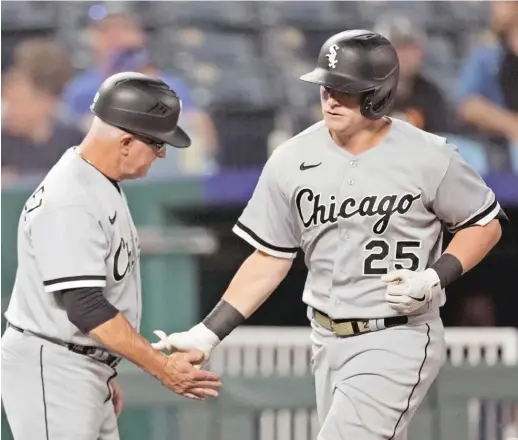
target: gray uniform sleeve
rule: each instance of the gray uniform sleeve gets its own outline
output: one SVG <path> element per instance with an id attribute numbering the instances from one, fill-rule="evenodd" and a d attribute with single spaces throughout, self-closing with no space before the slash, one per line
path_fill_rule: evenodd
<path id="1" fill-rule="evenodd" d="M 278 159 L 275 152 L 267 162 L 261 174 L 252 196 L 233 229 L 235 233 L 257 249 L 274 256 L 284 258 L 295 258 L 300 242 L 297 240 L 288 197 L 283 191 L 282 185 L 279 179 L 279 173 L 277 169 Z"/>
<path id="2" fill-rule="evenodd" d="M 493 192 L 484 181 L 461 157 L 454 146 L 447 145 L 450 149 L 450 159 L 447 169 L 437 189 L 433 203 L 433 210 L 449 230 L 454 233 L 463 228 L 475 225 L 484 226 L 499 215 L 500 207 Z"/>
<path id="3" fill-rule="evenodd" d="M 75 207 L 60 208 L 48 213 L 43 213 L 33 218 L 30 230 L 30 236 L 35 258 L 44 282 L 45 291 L 52 292 L 67 289 L 86 287 L 106 287 L 106 271 L 105 258 L 108 253 L 109 245 L 107 238 L 95 218 L 83 208 Z"/>

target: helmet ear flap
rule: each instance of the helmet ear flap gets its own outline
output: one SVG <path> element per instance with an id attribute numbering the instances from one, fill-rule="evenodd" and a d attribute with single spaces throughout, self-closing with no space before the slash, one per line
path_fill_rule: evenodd
<path id="1" fill-rule="evenodd" d="M 367 92 L 363 98 L 362 97 L 362 101 L 360 111 L 363 116 L 369 119 L 378 119 L 372 116 L 374 116 L 373 111 L 373 102 L 372 97 L 374 93 L 375 92 Z"/>
<path id="2" fill-rule="evenodd" d="M 394 104 L 395 99 L 394 94 L 394 90 L 389 91 L 383 98 L 376 103 L 374 103 L 377 93 L 376 91 L 368 92 L 363 99 L 360 110 L 362 115 L 367 118 L 373 120 L 379 119 L 390 112 Z"/>

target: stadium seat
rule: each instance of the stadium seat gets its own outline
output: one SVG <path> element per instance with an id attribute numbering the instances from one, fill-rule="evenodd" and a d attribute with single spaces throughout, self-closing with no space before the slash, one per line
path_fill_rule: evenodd
<path id="1" fill-rule="evenodd" d="M 433 36 L 427 39 L 425 50 L 425 57 L 423 63 L 425 71 L 426 70 L 442 73 L 443 71 L 447 77 L 456 70 L 458 61 L 455 55 L 455 49 L 451 41 L 446 38 L 438 36 Z"/>
<path id="2" fill-rule="evenodd" d="M 219 143 L 220 147 L 217 159 L 218 167 L 222 169 L 256 167 L 262 167 L 268 158 L 268 139 L 274 127 L 276 109 L 273 107 L 255 108 L 247 106 L 236 107 L 234 106 L 220 105 L 213 108 L 211 115 L 218 130 Z"/>
<path id="3" fill-rule="evenodd" d="M 450 64 L 455 62 L 455 58 L 454 49 L 451 42 L 446 38 L 438 36 L 432 36 L 427 39 L 426 45 L 427 59 L 427 63 L 436 66 L 440 66 Z"/>
<path id="4" fill-rule="evenodd" d="M 282 92 L 283 99 L 291 106 L 296 107 L 301 107 L 305 108 L 319 101 L 319 87 L 316 85 L 304 82 L 300 80 L 300 76 L 312 70 L 313 66 L 311 63 L 307 63 L 299 60 L 288 70 L 284 69 L 276 75 L 276 79 L 279 88 Z"/>
<path id="5" fill-rule="evenodd" d="M 436 2 L 430 2 L 431 6 L 430 22 L 433 27 L 444 28 L 461 31 L 461 28 L 478 28 L 486 25 L 489 15 L 490 2 L 479 1 L 475 0 L 470 0 L 459 2 L 454 1 Z"/>
<path id="6" fill-rule="evenodd" d="M 252 26 L 255 20 L 254 10 L 248 2 L 228 1 L 223 2 L 213 1 L 177 1 L 173 2 L 142 2 L 147 10 L 146 15 L 156 23 L 161 24 L 175 23 L 179 25 L 199 25 L 234 26 L 245 27 Z"/>
<path id="7" fill-rule="evenodd" d="M 339 30 L 333 29 L 324 30 L 320 29 L 307 29 L 288 26 L 271 29 L 265 32 L 263 40 L 266 53 L 279 63 L 286 66 L 290 64 L 292 58 L 301 58 L 306 59 L 312 63 L 315 63 L 322 45 L 325 41 Z"/>
<path id="8" fill-rule="evenodd" d="M 247 66 L 236 66 L 230 69 L 226 68 L 220 68 L 220 71 L 209 81 L 205 82 L 198 80 L 197 84 L 199 88 L 205 89 L 204 92 L 207 96 L 207 105 L 212 106 L 247 106 L 259 108 L 272 106 L 276 105 L 278 98 L 274 92 L 272 85 L 273 80 L 269 71 L 256 60 Z"/>
<path id="9" fill-rule="evenodd" d="M 363 1 L 359 3 L 358 8 L 360 19 L 365 23 L 375 23 L 380 16 L 390 13 L 392 14 L 400 12 L 419 22 L 424 22 L 428 14 L 429 8 L 428 2 L 420 1 L 411 2 L 403 1 L 387 1 L 372 0 L 368 1 Z"/>
<path id="10" fill-rule="evenodd" d="M 51 28 L 58 25 L 59 9 L 59 2 L 36 1 L 22 2 L 12 2 L 8 1 L 1 4 L 1 20 L 2 32 L 9 30 L 26 30 L 46 28 Z"/>
<path id="11" fill-rule="evenodd" d="M 332 2 L 314 1 L 276 1 L 274 2 L 261 2 L 259 5 L 259 16 L 262 23 L 267 26 L 272 25 L 290 25 L 308 28 L 318 28 L 335 27 L 340 24 L 337 15 L 337 11 Z"/>
<path id="12" fill-rule="evenodd" d="M 161 55 L 169 57 L 173 61 L 178 58 L 184 58 L 189 57 L 197 61 L 210 62 L 220 66 L 225 66 L 229 68 L 233 66 L 244 65 L 248 65 L 258 56 L 254 41 L 250 35 L 244 33 L 207 31 L 199 27 L 187 27 L 180 29 L 163 29 L 154 37 L 156 46 L 160 48 Z"/>

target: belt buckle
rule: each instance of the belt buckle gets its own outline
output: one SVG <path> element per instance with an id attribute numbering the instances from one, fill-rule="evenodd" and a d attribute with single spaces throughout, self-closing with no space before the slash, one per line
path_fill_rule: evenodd
<path id="1" fill-rule="evenodd" d="M 336 324 L 331 320 L 331 327 L 333 332 L 336 336 L 347 337 L 354 336 L 366 333 L 373 331 L 369 327 L 369 320 L 356 320 L 354 321 L 348 321 L 341 323 Z M 336 331 L 336 325 L 344 326 L 345 330 L 344 334 L 339 335 Z"/>
<path id="2" fill-rule="evenodd" d="M 336 336 L 341 336 L 337 334 L 336 325 L 335 321 L 329 317 L 324 317 L 328 324 L 328 329 Z"/>

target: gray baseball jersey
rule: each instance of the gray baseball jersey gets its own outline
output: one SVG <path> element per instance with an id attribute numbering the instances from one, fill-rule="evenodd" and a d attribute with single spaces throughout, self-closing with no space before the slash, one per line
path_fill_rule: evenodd
<path id="1" fill-rule="evenodd" d="M 87 287 L 101 287 L 108 301 L 121 311 L 135 328 L 139 330 L 141 315 L 141 285 L 139 261 L 140 249 L 137 233 L 123 191 L 78 155 L 75 148 L 70 148 L 51 170 L 36 191 L 31 195 L 23 209 L 18 226 L 18 267 L 12 295 L 5 316 L 12 324 L 34 333 L 68 342 L 99 346 L 99 344 L 80 332 L 70 321 L 57 292 L 64 289 Z"/>
<path id="2" fill-rule="evenodd" d="M 277 257 L 294 258 L 299 248 L 304 252 L 308 275 L 303 295 L 303 302 L 337 319 L 390 317 L 398 314 L 384 300 L 386 285 L 380 281 L 381 275 L 396 269 L 424 270 L 437 260 L 442 250 L 442 223 L 451 231 L 471 225 L 485 225 L 497 216 L 500 209 L 494 194 L 477 173 L 470 168 L 446 139 L 423 131 L 394 117 L 388 134 L 380 144 L 358 155 L 351 154 L 334 143 L 325 124 L 321 121 L 279 146 L 266 163 L 253 194 L 233 230 L 254 247 Z M 445 302 L 444 291 L 438 303 L 428 307 L 441 306 Z"/>

